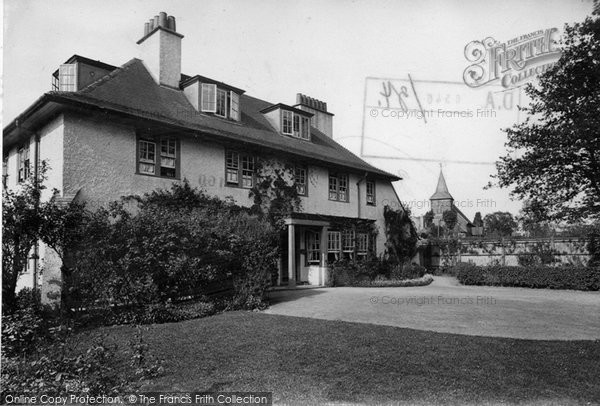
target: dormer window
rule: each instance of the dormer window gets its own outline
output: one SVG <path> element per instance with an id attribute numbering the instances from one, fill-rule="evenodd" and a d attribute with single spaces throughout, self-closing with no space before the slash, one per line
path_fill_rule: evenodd
<path id="1" fill-rule="evenodd" d="M 287 135 L 291 135 L 297 138 L 301 138 L 306 140 L 310 140 L 310 120 L 308 117 L 286 110 L 281 110 L 282 116 L 282 133 Z"/>
<path id="2" fill-rule="evenodd" d="M 239 110 L 239 95 L 233 91 L 220 88 L 215 84 L 202 83 L 201 90 L 201 111 L 211 113 L 224 118 L 229 118 L 238 121 L 240 117 Z"/>
<path id="3" fill-rule="evenodd" d="M 282 110 L 282 133 L 288 135 L 292 135 L 292 127 L 293 113 L 290 111 Z"/>
<path id="4" fill-rule="evenodd" d="M 219 117 L 236 121 L 240 121 L 241 117 L 240 104 L 240 97 L 245 91 L 220 82 L 198 75 L 184 81 L 181 85 L 187 98 L 197 111 L 207 113 L 211 113 Z"/>

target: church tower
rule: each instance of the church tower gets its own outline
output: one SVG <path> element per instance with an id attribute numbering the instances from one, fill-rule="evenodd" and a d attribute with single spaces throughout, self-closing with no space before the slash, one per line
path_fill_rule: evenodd
<path id="1" fill-rule="evenodd" d="M 450 210 L 453 204 L 454 200 L 451 194 L 449 193 L 444 176 L 441 167 L 440 171 L 437 187 L 435 192 L 430 198 L 431 209 L 434 215 L 434 219 L 440 219 L 444 211 Z"/>

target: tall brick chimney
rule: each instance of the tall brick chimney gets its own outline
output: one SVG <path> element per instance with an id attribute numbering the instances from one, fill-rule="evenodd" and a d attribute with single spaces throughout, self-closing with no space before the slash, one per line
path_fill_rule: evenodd
<path id="1" fill-rule="evenodd" d="M 158 84 L 178 89 L 181 77 L 181 41 L 184 36 L 176 32 L 176 24 L 175 17 L 169 16 L 164 12 L 159 13 L 144 24 L 144 35 L 137 43 L 140 47 L 140 57 L 151 74 Z"/>

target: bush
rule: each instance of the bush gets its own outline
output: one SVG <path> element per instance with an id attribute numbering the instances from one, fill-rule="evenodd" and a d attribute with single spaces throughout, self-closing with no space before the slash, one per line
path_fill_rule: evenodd
<path id="1" fill-rule="evenodd" d="M 331 278 L 330 279 L 330 286 L 371 286 L 370 284 L 375 281 L 389 281 L 387 282 L 376 282 L 383 285 L 391 283 L 398 283 L 398 281 L 403 281 L 421 278 L 425 275 L 426 269 L 421 265 L 407 263 L 402 265 L 398 265 L 391 261 L 373 256 L 370 256 L 367 260 L 354 262 L 347 259 L 337 261 L 330 265 Z M 396 286 L 403 286 L 399 284 Z"/>
<path id="2" fill-rule="evenodd" d="M 404 280 L 411 279 L 420 278 L 424 276 L 426 272 L 426 268 L 422 266 L 417 264 L 407 263 L 393 267 L 390 275 L 391 279 L 400 280 Z"/>
<path id="3" fill-rule="evenodd" d="M 409 279 L 401 280 L 393 279 L 377 278 L 373 280 L 360 282 L 353 286 L 362 287 L 406 287 L 425 286 L 431 284 L 433 281 L 433 277 L 428 274 L 422 277 L 414 279 Z"/>
<path id="4" fill-rule="evenodd" d="M 511 286 L 518 287 L 560 289 L 571 289 L 593 291 L 600 290 L 600 267 L 580 267 L 576 266 L 560 267 L 554 267 L 532 266 L 528 267 L 502 266 L 479 267 L 474 265 L 461 268 L 457 273 L 458 280 L 465 285 Z"/>
<path id="5" fill-rule="evenodd" d="M 50 317 L 53 311 L 47 306 L 41 304 L 39 292 L 29 288 L 25 288 L 18 292 L 16 299 L 16 306 L 12 313 L 2 315 L 2 339 L 1 346 L 3 355 L 8 356 L 25 355 L 31 353 L 36 347 L 41 342 L 49 335 L 49 330 L 55 323 Z"/>
<path id="6" fill-rule="evenodd" d="M 72 308 L 85 308 L 92 319 L 100 317 L 103 323 L 112 318 L 117 322 L 163 322 L 174 321 L 180 318 L 168 304 L 185 298 L 205 296 L 219 291 L 232 290 L 233 296 L 230 307 L 247 309 L 263 306 L 266 289 L 271 285 L 272 275 L 277 269 L 279 234 L 267 221 L 232 203 L 208 197 L 185 182 L 182 186 L 175 183 L 170 191 L 159 190 L 141 197 L 132 197 L 138 204 L 140 210 L 134 215 L 125 210 L 123 204 L 114 203 L 108 208 L 89 214 L 82 228 L 82 237 L 75 252 L 68 288 Z M 124 311 L 111 311 L 109 315 L 93 315 L 98 309 L 106 311 L 115 307 L 128 309 Z"/>

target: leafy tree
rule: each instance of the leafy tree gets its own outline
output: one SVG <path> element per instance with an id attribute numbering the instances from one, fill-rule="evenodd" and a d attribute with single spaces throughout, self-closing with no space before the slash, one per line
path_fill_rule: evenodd
<path id="1" fill-rule="evenodd" d="M 534 200 L 535 201 L 525 201 L 523 205 L 523 209 L 521 210 L 521 214 L 517 220 L 521 224 L 521 228 L 525 231 L 529 233 L 530 236 L 541 237 L 549 236 L 552 232 L 547 214 L 545 209 L 539 202 Z"/>
<path id="2" fill-rule="evenodd" d="M 442 213 L 442 218 L 449 232 L 453 231 L 457 223 L 458 217 L 455 211 L 451 210 L 447 210 Z"/>
<path id="3" fill-rule="evenodd" d="M 427 228 L 428 228 L 433 224 L 434 214 L 432 210 L 429 210 L 424 216 L 424 227 Z"/>
<path id="4" fill-rule="evenodd" d="M 510 236 L 515 229 L 517 225 L 511 213 L 507 212 L 495 212 L 484 217 L 484 226 L 487 234 L 504 237 Z"/>
<path id="5" fill-rule="evenodd" d="M 565 37 L 562 41 L 562 55 L 556 65 L 541 75 L 537 87 L 530 84 L 524 90 L 531 100 L 528 108 L 520 108 L 528 114 L 526 121 L 504 130 L 508 136 L 508 153 L 497 164 L 497 177 L 500 188 L 514 186 L 511 194 L 521 199 L 533 200 L 546 211 L 548 218 L 560 219 L 600 218 L 600 15 L 597 2 L 594 13 L 583 22 L 565 26 Z"/>
<path id="6" fill-rule="evenodd" d="M 410 218 L 410 211 L 406 209 L 395 210 L 386 205 L 384 208 L 385 232 L 386 240 L 385 246 L 386 250 L 386 258 L 393 263 L 400 264 L 405 261 L 410 261 L 417 251 L 418 236 L 415 227 Z"/>
<path id="7" fill-rule="evenodd" d="M 39 214 L 40 194 L 42 181 L 31 178 L 15 190 L 4 190 L 2 202 L 2 301 L 4 312 L 9 313 L 14 310 L 16 297 L 15 292 L 18 279 L 25 269 L 29 254 L 38 238 L 40 229 L 41 219 Z"/>
<path id="8" fill-rule="evenodd" d="M 49 247 L 55 251 L 61 262 L 61 267 L 62 287 L 69 286 L 69 282 L 74 264 L 72 253 L 81 241 L 82 235 L 82 226 L 87 216 L 84 204 L 72 202 L 68 204 L 59 204 L 56 199 L 59 192 L 55 190 L 53 197 L 47 202 L 41 203 L 38 215 L 40 219 L 39 238 Z M 68 293 L 67 289 L 62 288 L 61 291 L 61 309 L 65 311 L 68 309 L 67 303 Z"/>
<path id="9" fill-rule="evenodd" d="M 473 225 L 476 227 L 481 227 L 483 226 L 483 222 L 481 214 L 481 212 L 476 212 L 473 222 Z"/>

